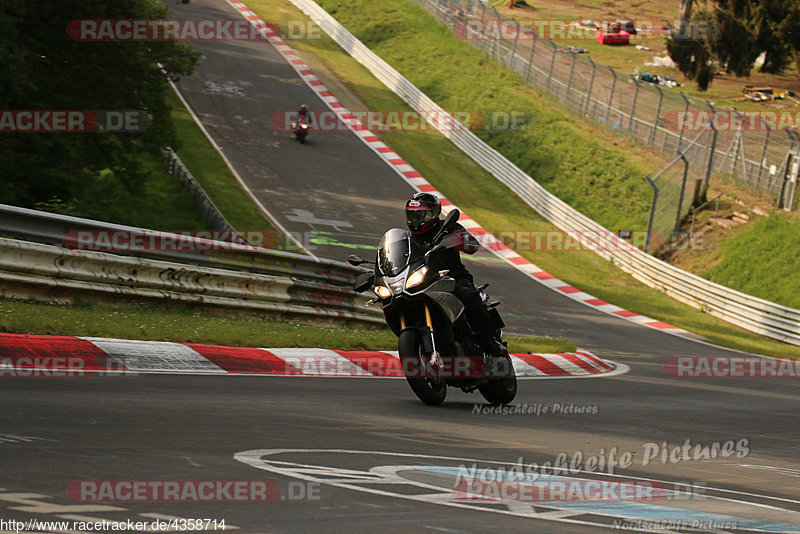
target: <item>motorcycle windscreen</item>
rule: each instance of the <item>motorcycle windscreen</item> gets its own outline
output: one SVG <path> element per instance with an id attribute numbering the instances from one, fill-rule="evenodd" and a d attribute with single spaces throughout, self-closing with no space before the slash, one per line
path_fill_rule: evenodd
<path id="1" fill-rule="evenodd" d="M 381 239 L 378 256 L 378 266 L 382 274 L 386 276 L 395 276 L 399 274 L 408 266 L 411 255 L 411 244 L 410 233 L 403 229 L 395 228 L 387 231 Z"/>

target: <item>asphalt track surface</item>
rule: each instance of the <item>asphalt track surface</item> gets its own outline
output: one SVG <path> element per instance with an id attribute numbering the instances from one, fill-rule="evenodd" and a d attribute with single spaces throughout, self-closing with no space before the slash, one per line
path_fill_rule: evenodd
<path id="1" fill-rule="evenodd" d="M 469 265 L 478 281 L 490 281 L 512 331 L 566 337 L 595 354 L 630 366 L 630 373 L 608 378 L 522 381 L 515 404 L 527 413 L 484 413 L 482 398 L 451 390 L 445 404 L 434 409 L 418 403 L 403 380 L 269 377 L 140 375 L 63 379 L 3 379 L 0 386 L 0 520 L 153 520 L 158 517 L 223 519 L 238 532 L 607 532 L 616 519 L 684 522 L 672 532 L 800 532 L 798 393 L 796 378 L 680 379 L 668 377 L 663 362 L 674 355 L 721 356 L 733 353 L 626 322 L 585 307 L 538 284 L 488 255 Z M 306 103 L 315 110 L 324 107 L 271 46 L 260 42 L 219 42 L 195 43 L 206 55 L 194 76 L 180 81 L 180 90 L 246 182 L 279 221 L 291 231 L 326 237 L 314 254 L 340 259 L 357 249 L 339 245 L 372 245 L 387 227 L 403 225 L 401 207 L 412 190 L 351 133 L 311 135 L 304 146 L 269 125 L 271 114 Z M 618 468 L 613 473 L 696 485 L 692 500 L 672 495 L 655 503 L 518 502 L 453 504 L 453 468 L 480 460 L 483 468 L 505 463 L 540 464 L 579 451 L 608 461 L 612 447 L 637 459 L 628 469 Z M 68 497 L 67 486 L 81 480 L 128 481 L 271 480 L 282 494 L 272 502 L 79 502 Z M 692 445 L 737 443 L 737 455 L 661 461 L 664 441 L 668 452 L 688 439 Z M 176 18 L 235 18 L 239 15 L 222 0 L 198 0 L 169 7 Z M 706 522 L 733 519 L 737 527 L 712 529 Z M 299 222 L 296 210 L 309 210 L 318 222 Z M 640 459 L 655 448 L 659 456 L 643 466 Z"/>

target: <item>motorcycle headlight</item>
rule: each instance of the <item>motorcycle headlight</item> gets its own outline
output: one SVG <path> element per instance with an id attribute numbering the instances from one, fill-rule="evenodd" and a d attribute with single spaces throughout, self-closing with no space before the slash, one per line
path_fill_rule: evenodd
<path id="1" fill-rule="evenodd" d="M 302 124 L 301 127 L 303 129 L 307 129 L 308 127 L 308 125 L 304 124 Z"/>
<path id="2" fill-rule="evenodd" d="M 386 286 L 380 285 L 375 287 L 375 292 L 379 297 L 384 299 L 389 297 L 393 294 L 392 293 Z"/>
<path id="3" fill-rule="evenodd" d="M 423 282 L 428 270 L 426 266 L 422 266 L 413 273 L 411 275 L 407 280 L 406 284 L 406 288 L 410 288 L 418 285 Z"/>

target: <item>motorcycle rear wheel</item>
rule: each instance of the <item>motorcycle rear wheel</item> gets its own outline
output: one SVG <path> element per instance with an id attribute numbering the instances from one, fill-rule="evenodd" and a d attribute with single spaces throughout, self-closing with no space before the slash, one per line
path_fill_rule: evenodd
<path id="1" fill-rule="evenodd" d="M 422 344 L 419 333 L 413 330 L 407 330 L 402 332 L 398 340 L 398 351 L 404 372 L 415 369 L 419 370 L 423 368 L 421 357 L 423 357 Z M 445 380 L 441 379 L 410 377 L 406 374 L 406 378 L 411 388 L 419 399 L 424 403 L 428 405 L 440 405 L 445 399 L 447 391 L 447 386 Z M 411 366 L 406 360 L 412 359 Z"/>

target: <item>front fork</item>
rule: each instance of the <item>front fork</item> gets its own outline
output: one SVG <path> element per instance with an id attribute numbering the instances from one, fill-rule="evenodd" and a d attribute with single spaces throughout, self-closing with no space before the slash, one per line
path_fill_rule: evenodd
<path id="1" fill-rule="evenodd" d="M 435 364 L 436 368 L 441 368 L 442 362 L 439 354 L 436 348 L 433 324 L 432 319 L 429 308 L 427 302 L 423 303 L 425 315 L 426 324 L 429 328 L 431 339 L 431 343 L 433 350 L 432 354 L 430 358 L 429 365 L 434 366 Z"/>
<path id="2" fill-rule="evenodd" d="M 427 302 L 423 304 L 426 323 L 430 333 L 430 337 L 432 352 L 427 363 L 427 367 L 440 369 L 442 365 L 441 357 L 436 348 L 433 323 L 430 311 Z M 400 321 L 401 331 L 406 328 L 406 323 L 404 315 L 400 312 Z"/>

